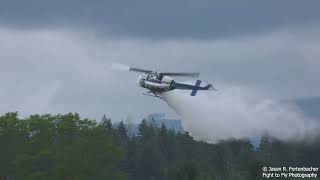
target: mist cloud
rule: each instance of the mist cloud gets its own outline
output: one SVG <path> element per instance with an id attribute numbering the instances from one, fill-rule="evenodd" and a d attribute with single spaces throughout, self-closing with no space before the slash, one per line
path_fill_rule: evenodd
<path id="1" fill-rule="evenodd" d="M 273 137 L 283 140 L 312 140 L 313 136 L 320 130 L 320 123 L 311 119 L 306 118 L 300 110 L 296 106 L 265 97 L 260 94 L 255 90 L 241 87 L 229 87 L 217 92 L 199 92 L 197 96 L 191 98 L 190 92 L 176 91 L 165 93 L 164 97 L 170 107 L 176 110 L 177 113 L 181 115 L 183 127 L 188 131 L 197 139 L 213 143 L 231 138 L 245 138 L 260 137 L 261 135 L 268 134 Z"/>

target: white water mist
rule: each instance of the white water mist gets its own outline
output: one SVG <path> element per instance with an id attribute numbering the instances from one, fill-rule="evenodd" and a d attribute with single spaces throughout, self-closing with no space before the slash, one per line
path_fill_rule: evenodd
<path id="1" fill-rule="evenodd" d="M 307 138 L 311 138 L 314 133 L 320 129 L 319 123 L 306 118 L 299 110 L 296 106 L 260 96 L 256 91 L 244 88 L 236 87 L 232 87 L 221 91 L 215 92 L 198 92 L 197 96 L 191 97 L 189 91 L 173 91 L 165 93 L 163 97 L 167 101 L 168 105 L 174 109 L 181 117 L 184 128 L 191 133 L 191 135 L 197 139 L 212 143 L 231 138 L 243 138 L 258 137 L 265 133 L 283 140 L 303 140 Z"/>

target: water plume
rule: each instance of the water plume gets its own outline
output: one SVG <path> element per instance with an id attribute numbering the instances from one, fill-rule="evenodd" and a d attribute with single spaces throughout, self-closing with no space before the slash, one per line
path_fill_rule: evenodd
<path id="1" fill-rule="evenodd" d="M 312 138 L 320 128 L 320 123 L 307 118 L 303 114 L 295 105 L 262 96 L 256 91 L 251 89 L 239 87 L 230 87 L 217 92 L 198 92 L 197 96 L 191 98 L 190 92 L 184 91 L 173 91 L 164 93 L 163 97 L 171 108 L 173 108 L 181 117 L 184 128 L 191 133 L 191 135 L 197 139 L 212 143 L 231 138 L 247 138 L 258 137 L 266 133 L 276 138 L 283 140 L 303 140 Z"/>

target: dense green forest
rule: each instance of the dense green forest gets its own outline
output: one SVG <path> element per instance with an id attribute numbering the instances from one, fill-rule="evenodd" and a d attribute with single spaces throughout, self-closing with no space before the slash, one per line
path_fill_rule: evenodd
<path id="1" fill-rule="evenodd" d="M 78 114 L 52 115 L 34 115 L 20 120 L 18 113 L 8 113 L 0 117 L 0 180 L 103 180 L 116 180 L 120 179 L 137 180 L 237 180 L 247 179 L 251 180 L 262 179 L 262 166 L 313 166 L 320 167 L 320 142 L 283 142 L 267 136 L 262 137 L 259 147 L 253 147 L 249 140 L 234 140 L 222 141 L 217 144 L 211 144 L 196 141 L 187 133 L 177 133 L 164 127 L 158 128 L 143 120 L 139 126 L 138 136 L 128 136 L 126 125 L 122 122 L 114 128 L 110 119 L 104 118 L 100 121 L 81 119 Z"/>

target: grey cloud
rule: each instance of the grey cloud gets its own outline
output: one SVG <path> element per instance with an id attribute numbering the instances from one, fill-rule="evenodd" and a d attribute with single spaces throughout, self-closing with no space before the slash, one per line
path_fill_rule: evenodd
<path id="1" fill-rule="evenodd" d="M 137 76 L 120 72 L 120 73 L 111 72 L 108 67 L 113 60 L 113 53 L 122 54 L 126 43 L 121 48 L 114 52 L 113 42 L 106 46 L 100 44 L 75 35 L 69 32 L 43 31 L 15 31 L 0 29 L 0 79 L 1 83 L 0 94 L 0 105 L 1 113 L 12 111 L 19 111 L 22 115 L 26 115 L 34 113 L 54 113 L 77 112 L 86 117 L 95 118 L 99 118 L 105 113 L 116 120 L 123 118 L 128 115 L 132 115 L 141 118 L 151 112 L 156 112 L 161 107 L 165 107 L 162 102 L 147 98 L 141 99 L 140 95 L 141 91 L 136 85 L 136 80 Z M 152 101 L 153 106 L 145 106 L 142 104 L 151 104 Z"/>
<path id="2" fill-rule="evenodd" d="M 32 0 L 28 1 L 8 0 L 2 0 L 0 3 L 0 23 L 4 26 L 19 28 L 29 28 L 33 29 L 44 28 L 67 27 L 83 30 L 95 31 L 101 36 L 108 34 L 118 37 L 139 37 L 153 39 L 191 38 L 202 39 L 214 39 L 228 37 L 248 35 L 310 25 L 319 24 L 320 13 L 319 9 L 320 3 L 318 0 L 301 1 L 302 0 L 273 0 L 263 1 L 245 0 L 241 1 L 235 0 L 226 0 L 222 1 L 212 0 L 167 0 L 159 1 L 141 0 L 135 1 L 113 0 L 100 1 L 98 0 L 89 1 L 81 0 L 57 0 L 53 1 L 47 0 Z"/>
<path id="3" fill-rule="evenodd" d="M 319 39 L 309 37 L 319 37 L 319 30 L 296 32 L 279 32 L 257 37 L 252 37 L 214 41 L 152 41 L 131 39 L 117 40 L 107 38 L 103 41 L 87 34 L 80 34 L 72 32 L 52 30 L 14 31 L 10 29 L 0 29 L 0 80 L 1 84 L 0 93 L 0 112 L 19 111 L 24 114 L 37 113 L 47 113 L 78 112 L 84 116 L 99 118 L 104 112 L 118 120 L 127 114 L 140 117 L 152 112 L 164 112 L 174 114 L 165 103 L 153 98 L 142 96 L 143 89 L 137 87 L 136 82 L 138 75 L 130 72 L 111 71 L 109 68 L 112 62 L 116 62 L 141 67 L 166 71 L 201 71 L 201 79 L 212 81 L 220 91 L 224 92 L 224 84 L 238 85 L 246 87 L 253 87 L 264 93 L 284 99 L 293 97 L 319 95 L 320 87 L 317 82 L 320 75 L 318 69 L 320 63 L 318 59 L 320 50 Z"/>

